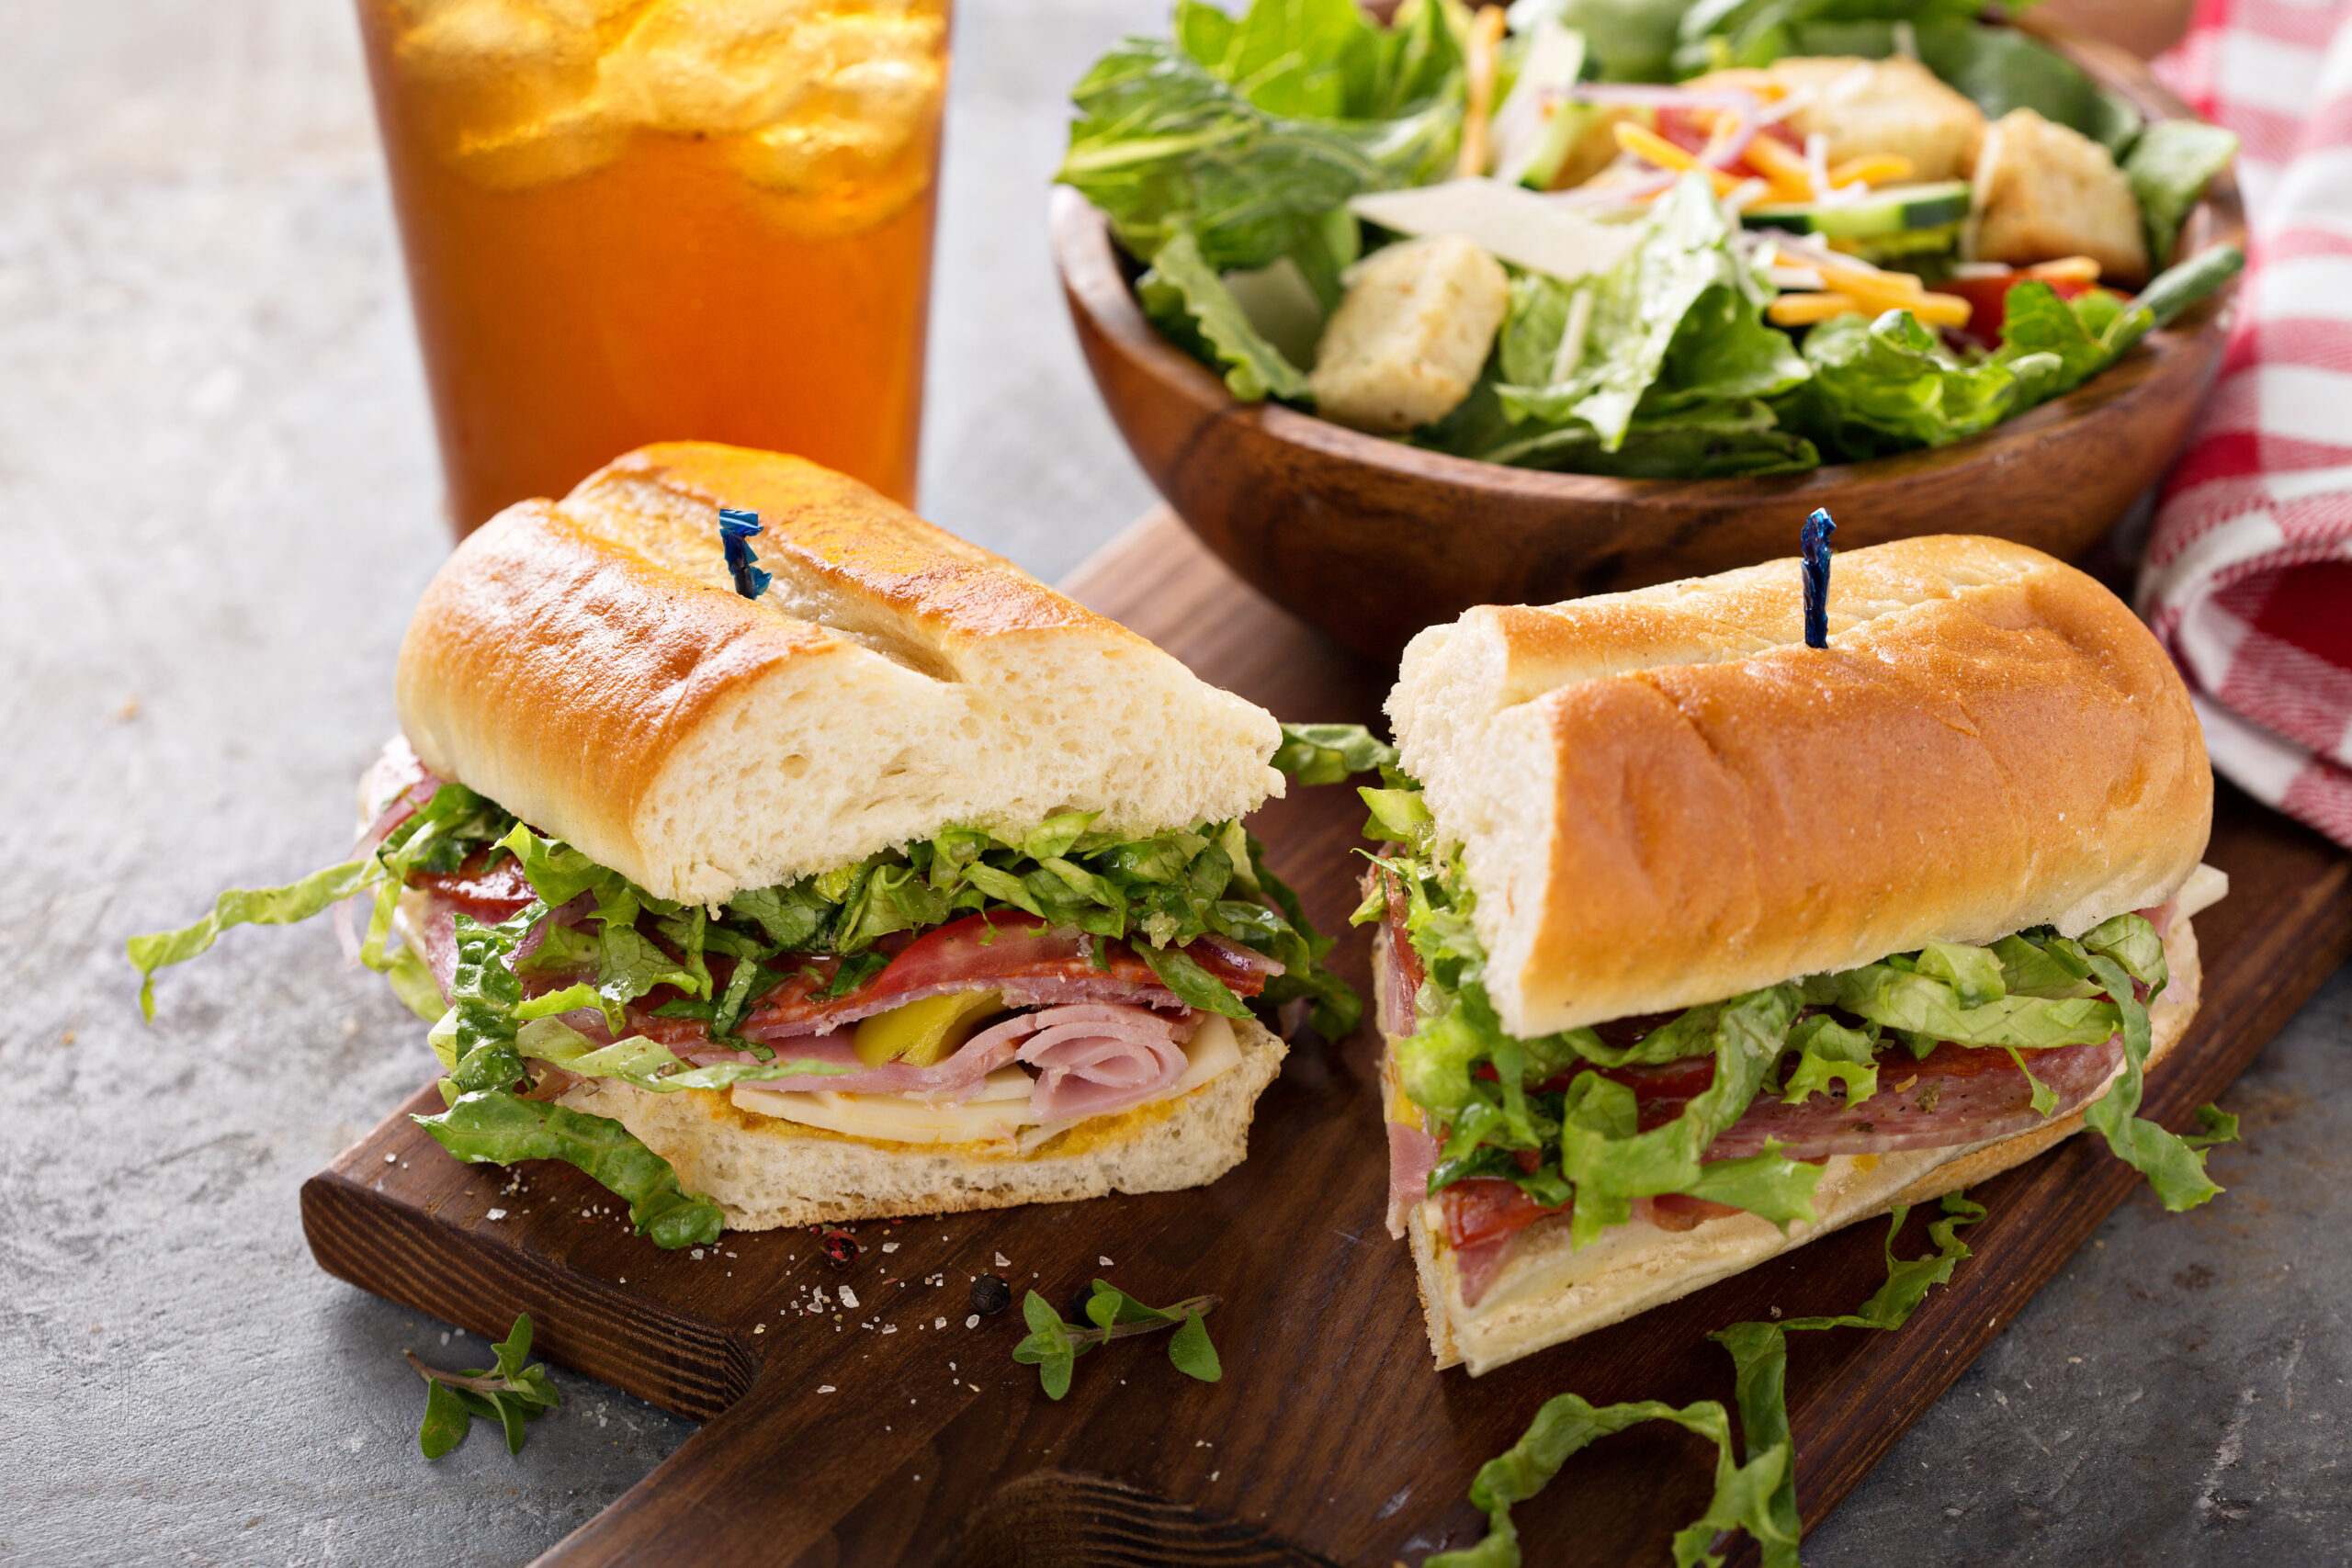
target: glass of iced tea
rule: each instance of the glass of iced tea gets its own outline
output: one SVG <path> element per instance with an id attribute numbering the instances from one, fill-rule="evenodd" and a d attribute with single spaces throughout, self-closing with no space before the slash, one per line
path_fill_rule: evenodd
<path id="1" fill-rule="evenodd" d="M 710 439 L 797 453 L 854 475 L 904 502 L 913 499 L 949 0 L 357 0 L 455 523 L 461 535 L 517 499 L 560 494 L 611 457 L 655 439 Z"/>

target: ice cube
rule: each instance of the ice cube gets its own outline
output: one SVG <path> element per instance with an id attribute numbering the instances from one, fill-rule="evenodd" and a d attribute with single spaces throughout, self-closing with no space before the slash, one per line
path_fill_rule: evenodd
<path id="1" fill-rule="evenodd" d="M 431 152 L 475 182 L 501 188 L 568 177 L 617 155 L 628 130 L 596 102 L 598 70 L 595 0 L 407 0 L 400 8 L 410 23 L 393 40 L 391 57 L 404 101 Z"/>
<path id="2" fill-rule="evenodd" d="M 724 135 L 748 131 L 784 114 L 822 82 L 830 67 L 819 39 L 809 39 L 805 23 L 826 18 L 828 0 L 655 0 L 605 59 L 604 84 L 615 107 L 644 127 L 668 131 Z"/>
<path id="3" fill-rule="evenodd" d="M 830 232 L 855 231 L 888 219 L 925 188 L 932 175 L 944 84 L 944 19 L 933 6 L 910 5 L 890 13 L 828 17 L 803 28 L 803 42 L 828 62 L 820 88 L 746 138 L 737 152 L 737 164 L 754 182 L 774 190 L 812 198 L 824 209 L 818 225 Z"/>

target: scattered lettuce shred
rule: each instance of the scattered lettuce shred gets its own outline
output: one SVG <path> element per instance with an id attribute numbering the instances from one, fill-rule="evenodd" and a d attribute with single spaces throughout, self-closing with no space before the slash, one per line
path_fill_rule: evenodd
<path id="1" fill-rule="evenodd" d="M 1573 1393 L 1546 1401 L 1517 1444 L 1480 1467 L 1469 1490 L 1472 1505 L 1488 1515 L 1488 1533 L 1474 1547 L 1429 1556 L 1421 1568 L 1518 1568 L 1523 1560 L 1510 1508 L 1540 1493 L 1573 1455 L 1595 1440 L 1649 1420 L 1667 1420 L 1715 1443 L 1715 1487 L 1705 1512 L 1672 1538 L 1676 1568 L 1721 1567 L 1717 1547 L 1725 1532 L 1743 1529 L 1758 1544 L 1766 1568 L 1798 1568 L 1801 1530 L 1793 1473 L 1793 1444 L 1785 1406 L 1786 1333 L 1842 1327 L 1895 1330 L 1907 1321 L 1933 1285 L 1946 1283 L 1969 1251 L 1956 1229 L 1984 1217 L 1984 1207 L 1954 1193 L 1942 1200 L 1944 1217 L 1928 1227 L 1935 1253 L 1917 1259 L 1900 1259 L 1893 1248 L 1910 1211 L 1895 1208 L 1886 1239 L 1887 1280 L 1856 1314 L 1736 1324 L 1711 1336 L 1731 1353 L 1745 1461 L 1736 1460 L 1729 1414 L 1720 1401 L 1703 1400 L 1678 1408 L 1651 1400 L 1596 1407 Z"/>
<path id="2" fill-rule="evenodd" d="M 1487 956 L 1472 922 L 1476 901 L 1455 848 L 1440 854 L 1434 823 L 1413 782 L 1389 768 L 1385 786 L 1360 791 L 1371 813 L 1364 835 L 1385 843 L 1373 893 L 1352 917 L 1360 925 L 1384 917 L 1391 886 L 1403 897 L 1407 934 L 1426 972 L 1411 1034 L 1395 1043 L 1400 1086 L 1441 1141 L 1430 1193 L 1475 1177 L 1508 1179 L 1545 1208 L 1572 1207 L 1571 1245 L 1588 1246 L 1645 1198 L 1680 1194 L 1731 1205 L 1781 1225 L 1815 1217 L 1810 1201 L 1824 1168 L 1767 1151 L 1735 1160 L 1705 1161 L 1704 1151 L 1767 1091 L 1792 1104 L 1834 1090 L 1856 1106 L 1876 1091 L 1882 1055 L 1894 1050 L 1922 1057 L 1939 1042 L 2006 1052 L 2026 1073 L 2037 1111 L 2052 1114 L 2057 1097 L 2030 1072 L 2031 1053 L 2121 1037 L 2126 1069 L 2085 1115 L 2118 1156 L 2144 1175 L 2167 1209 L 2192 1207 L 2220 1191 L 2205 1173 L 2201 1148 L 2137 1115 L 2150 1035 L 2147 1004 L 2167 983 L 2163 944 L 2145 918 L 2121 913 L 2071 941 L 2046 928 L 2016 933 L 1986 947 L 1939 942 L 1849 970 L 1826 973 L 1680 1011 L 1628 1044 L 1611 1046 L 1589 1028 L 1526 1040 L 1506 1032 L 1482 982 Z M 1673 1120 L 1639 1131 L 1633 1090 L 1586 1068 L 1658 1064 L 1711 1057 L 1712 1080 Z"/>
<path id="3" fill-rule="evenodd" d="M 472 1163 L 511 1164 L 523 1159 L 556 1159 L 573 1166 L 628 1202 L 634 1229 L 663 1249 L 708 1245 L 718 1240 L 723 1225 L 723 1211 L 709 1198 L 684 1191 L 673 1168 L 615 1120 L 582 1112 L 550 1102 L 526 1100 L 505 1090 L 479 1089 L 460 1093 L 446 1111 L 414 1120 L 456 1158 Z"/>

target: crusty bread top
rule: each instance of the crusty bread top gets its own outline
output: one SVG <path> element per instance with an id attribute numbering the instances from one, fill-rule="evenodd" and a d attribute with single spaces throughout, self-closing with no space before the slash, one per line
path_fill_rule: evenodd
<path id="1" fill-rule="evenodd" d="M 426 590 L 401 648 L 397 693 L 402 723 L 421 759 L 661 896 L 700 903 L 838 866 L 958 823 L 1022 830 L 1063 809 L 1099 811 L 1098 828 L 1132 834 L 1243 814 L 1283 787 L 1267 761 L 1280 741 L 1271 715 L 1198 679 L 1152 644 L 844 477 L 798 458 L 702 443 L 650 446 L 614 461 L 560 502 L 527 501 L 502 513 L 462 544 Z M 717 526 L 721 505 L 758 512 L 764 530 L 751 542 L 774 584 L 757 602 L 733 592 Z"/>
<path id="2" fill-rule="evenodd" d="M 1486 984 L 1507 1028 L 1522 1036 L 1709 1001 L 1797 976 L 1855 965 L 1937 939 L 1979 942 L 2044 922 L 2073 935 L 2113 913 L 2163 902 L 2195 868 L 2210 830 L 2212 784 L 2199 729 L 2177 671 L 2149 633 L 2114 596 L 2084 574 L 2027 547 L 1975 536 L 1937 536 L 1876 546 L 1835 558 L 1826 651 L 1803 647 L 1799 564 L 1792 560 L 1547 607 L 1482 607 L 1415 637 L 1388 705 L 1406 770 L 1421 779 L 1442 832 L 1463 844 L 1489 964 Z"/>

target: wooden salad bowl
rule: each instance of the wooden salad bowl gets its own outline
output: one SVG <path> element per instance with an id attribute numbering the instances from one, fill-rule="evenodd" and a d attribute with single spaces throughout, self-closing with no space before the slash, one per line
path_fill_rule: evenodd
<path id="1" fill-rule="evenodd" d="M 2223 351 L 2231 284 L 2071 394 L 1953 446 L 1786 476 L 1695 480 L 1629 479 L 1518 468 L 1408 447 L 1274 403 L 1242 404 L 1216 375 L 1162 337 L 1142 314 L 1132 289 L 1133 263 L 1115 246 L 1103 216 L 1069 187 L 1053 193 L 1052 227 L 1057 259 L 1075 327 L 1097 386 L 1135 457 L 1180 518 L 1242 578 L 1344 647 L 1391 662 L 1415 632 L 1479 604 L 1548 602 L 1710 573 L 1794 553 L 1800 522 L 1816 506 L 1833 512 L 1840 549 L 1939 532 L 1977 532 L 2028 543 L 2066 559 L 2085 557 L 2177 456 Z M 2125 51 L 2029 18 L 2030 28 L 2153 119 L 2188 117 L 2189 110 Z M 2245 240 L 2243 205 L 2232 169 L 2218 175 L 2184 227 L 2179 256 Z"/>

